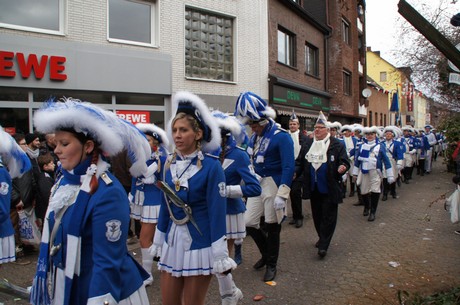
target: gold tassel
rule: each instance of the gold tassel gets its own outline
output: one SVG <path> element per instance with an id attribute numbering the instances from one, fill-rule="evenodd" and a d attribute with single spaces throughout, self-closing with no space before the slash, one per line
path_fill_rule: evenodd
<path id="1" fill-rule="evenodd" d="M 202 165 L 200 157 L 200 154 L 202 157 L 201 146 L 201 141 L 198 141 L 197 144 L 197 157 L 198 155 L 197 162 L 197 166 L 200 170 L 202 166 Z"/>

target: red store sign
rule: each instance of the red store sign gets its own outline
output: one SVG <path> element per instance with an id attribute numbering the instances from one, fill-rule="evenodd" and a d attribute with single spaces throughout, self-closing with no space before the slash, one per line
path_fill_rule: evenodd
<path id="1" fill-rule="evenodd" d="M 17 66 L 19 71 L 20 76 L 24 79 L 28 79 L 33 71 L 36 80 L 43 79 L 43 78 L 48 67 L 50 80 L 57 81 L 64 81 L 68 78 L 65 72 L 65 67 L 66 57 L 42 55 L 39 57 L 35 54 L 25 54 L 20 52 L 0 51 L 0 77 L 9 78 L 15 78 L 17 74 L 13 69 L 13 67 Z"/>
<path id="2" fill-rule="evenodd" d="M 150 123 L 150 113 L 147 111 L 131 111 L 117 110 L 116 113 L 119 117 L 134 124 L 141 123 Z"/>

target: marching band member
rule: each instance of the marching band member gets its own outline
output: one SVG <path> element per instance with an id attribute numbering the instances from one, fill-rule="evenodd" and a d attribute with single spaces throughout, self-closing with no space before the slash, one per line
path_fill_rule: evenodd
<path id="1" fill-rule="evenodd" d="M 399 141 L 394 140 L 399 134 L 396 126 L 386 126 L 383 131 L 385 136 L 384 145 L 385 143 L 386 154 L 389 159 L 391 163 L 391 167 L 393 171 L 393 177 L 398 177 L 399 173 L 404 167 L 403 163 L 404 161 L 404 151 L 403 144 Z M 396 190 L 396 181 L 390 184 L 386 175 L 387 171 L 385 171 L 383 177 L 383 194 L 382 201 L 387 201 L 389 191 L 394 199 L 398 198 L 397 197 Z M 386 170 L 388 168 L 385 166 Z"/>

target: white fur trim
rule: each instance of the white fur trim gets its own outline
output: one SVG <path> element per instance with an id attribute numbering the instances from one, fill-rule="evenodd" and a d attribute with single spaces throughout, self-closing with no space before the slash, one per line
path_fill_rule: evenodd
<path id="1" fill-rule="evenodd" d="M 165 131 L 159 127 L 153 124 L 143 123 L 137 123 L 135 126 L 140 130 L 145 133 L 147 132 L 152 133 L 156 133 L 160 137 L 162 142 L 164 142 L 160 145 L 163 146 L 167 148 L 169 147 L 169 140 Z"/>

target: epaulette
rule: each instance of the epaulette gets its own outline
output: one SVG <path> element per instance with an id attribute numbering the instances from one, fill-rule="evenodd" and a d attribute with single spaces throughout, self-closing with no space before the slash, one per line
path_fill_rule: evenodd
<path id="1" fill-rule="evenodd" d="M 206 155 L 213 158 L 217 159 L 220 157 L 215 155 L 214 155 L 210 153 L 205 153 L 205 155 Z"/>
<path id="2" fill-rule="evenodd" d="M 246 152 L 246 149 L 239 146 L 234 146 L 238 149 Z"/>
<path id="3" fill-rule="evenodd" d="M 106 184 L 107 185 L 113 184 L 111 183 L 113 182 L 107 174 L 106 172 L 103 172 L 100 177 L 101 177 L 101 178 Z"/>

